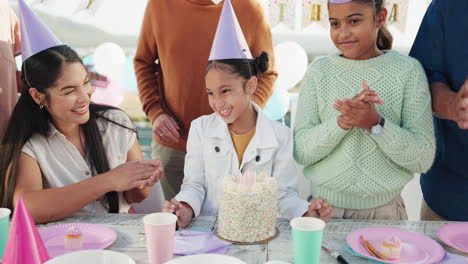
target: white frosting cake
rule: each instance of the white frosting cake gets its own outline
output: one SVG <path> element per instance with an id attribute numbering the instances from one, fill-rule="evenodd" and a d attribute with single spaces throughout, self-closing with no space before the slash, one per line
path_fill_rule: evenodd
<path id="1" fill-rule="evenodd" d="M 255 177 L 254 180 L 243 180 L 241 175 L 225 177 L 223 182 L 219 213 L 218 218 L 218 235 L 223 238 L 234 242 L 253 243 L 269 239 L 275 235 L 276 220 L 277 214 L 277 184 L 276 179 L 263 174 Z"/>

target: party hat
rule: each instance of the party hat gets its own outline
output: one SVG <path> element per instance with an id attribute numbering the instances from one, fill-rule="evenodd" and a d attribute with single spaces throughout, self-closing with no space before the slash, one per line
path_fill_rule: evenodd
<path id="1" fill-rule="evenodd" d="M 4 255 L 2 261 L 5 264 L 21 264 L 25 263 L 30 264 L 40 264 L 45 262 L 50 259 L 47 251 L 40 236 L 33 220 L 21 196 L 18 203 L 14 211 Z"/>
<path id="2" fill-rule="evenodd" d="M 351 0 L 328 0 L 328 2 L 335 4 L 341 4 L 353 1 Z"/>
<path id="3" fill-rule="evenodd" d="M 58 39 L 39 18 L 32 11 L 26 3 L 22 0 L 18 0 L 19 16 L 20 25 L 21 33 L 21 38 L 22 58 L 23 62 L 28 58 L 33 55 L 54 46 L 63 45 Z"/>
<path id="4" fill-rule="evenodd" d="M 232 6 L 229 0 L 225 0 L 219 21 L 208 61 L 226 59 L 251 59 L 253 58 L 243 34 L 236 16 Z"/>

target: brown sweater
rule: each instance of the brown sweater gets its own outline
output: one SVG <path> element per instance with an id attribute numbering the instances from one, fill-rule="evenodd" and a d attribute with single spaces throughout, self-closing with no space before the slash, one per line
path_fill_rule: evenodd
<path id="1" fill-rule="evenodd" d="M 163 113 L 171 114 L 182 127 L 182 140 L 177 144 L 171 145 L 161 142 L 154 138 L 159 143 L 180 151 L 186 151 L 186 141 L 191 121 L 199 117 L 212 113 L 205 90 L 205 71 L 213 39 L 224 2 L 216 5 L 209 0 L 149 0 L 145 13 L 134 62 L 140 98 L 145 112 L 149 119 L 153 122 L 157 116 Z M 258 88 L 252 99 L 263 108 L 273 91 L 273 85 L 277 75 L 274 70 L 273 44 L 269 27 L 260 4 L 257 0 L 231 0 L 233 7 L 253 56 L 259 56 L 263 50 L 270 55 L 270 69 L 260 78 Z M 154 62 L 159 59 L 162 75 L 162 85 L 159 85 L 155 74 L 159 66 Z"/>

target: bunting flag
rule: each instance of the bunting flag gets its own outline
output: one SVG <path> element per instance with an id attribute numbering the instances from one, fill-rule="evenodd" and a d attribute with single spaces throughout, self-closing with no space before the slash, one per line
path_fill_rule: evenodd
<path id="1" fill-rule="evenodd" d="M 268 7 L 269 21 L 271 28 L 273 28 L 280 24 L 283 24 L 290 29 L 293 30 L 295 29 L 296 7 L 296 0 L 269 0 Z"/>
<path id="2" fill-rule="evenodd" d="M 328 17 L 327 4 L 327 0 L 302 0 L 302 19 L 301 26 L 303 30 L 312 24 L 316 23 L 323 27 L 324 29 L 328 30 Z"/>
<path id="3" fill-rule="evenodd" d="M 84 11 L 88 12 L 90 15 L 94 16 L 96 13 L 100 8 L 101 7 L 104 0 L 81 0 L 74 12 L 75 14 L 79 12 Z"/>
<path id="4" fill-rule="evenodd" d="M 403 33 L 407 32 L 406 31 L 407 20 L 408 8 L 408 0 L 386 0 L 386 4 L 385 6 L 388 12 L 387 17 L 387 24 L 393 26 Z"/>

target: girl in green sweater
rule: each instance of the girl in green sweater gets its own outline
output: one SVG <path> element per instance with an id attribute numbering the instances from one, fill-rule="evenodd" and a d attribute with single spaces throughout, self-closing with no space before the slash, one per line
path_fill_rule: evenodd
<path id="1" fill-rule="evenodd" d="M 333 205 L 335 218 L 366 219 L 407 219 L 406 210 L 401 195 L 402 188 L 413 178 L 414 173 L 426 172 L 432 164 L 435 153 L 435 143 L 429 90 L 424 70 L 416 60 L 391 50 L 392 38 L 385 26 L 387 11 L 382 0 L 329 0 L 328 7 L 331 39 L 342 54 L 325 57 L 312 62 L 304 78 L 298 104 L 297 119 L 294 131 L 294 153 L 296 161 L 305 166 L 304 175 L 311 180 L 311 194 L 315 197 L 324 197 Z"/>

